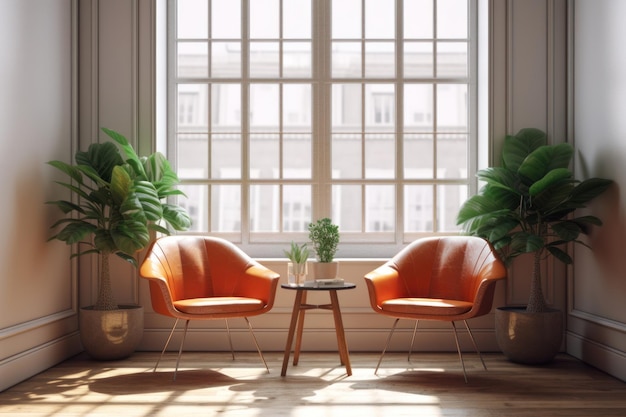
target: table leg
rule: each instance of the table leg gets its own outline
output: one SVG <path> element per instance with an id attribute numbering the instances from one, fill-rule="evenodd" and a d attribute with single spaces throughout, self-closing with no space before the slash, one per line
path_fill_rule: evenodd
<path id="1" fill-rule="evenodd" d="M 306 308 L 302 308 L 305 303 L 306 305 L 307 291 L 300 291 L 303 293 L 301 298 L 299 307 L 297 328 L 293 364 L 294 366 L 298 364 L 302 341 L 304 323 Z"/>
<path id="2" fill-rule="evenodd" d="M 281 372 L 281 376 L 285 376 L 286 374 L 288 364 L 296 326 L 302 301 L 304 290 L 298 289 L 296 293 L 291 319 L 285 350 Z"/>
<path id="3" fill-rule="evenodd" d="M 336 290 L 329 290 L 330 295 L 332 308 L 335 324 L 339 353 L 342 364 L 345 366 L 348 376 L 352 375 L 351 365 L 349 358 L 349 354 L 341 315 L 338 298 Z"/>

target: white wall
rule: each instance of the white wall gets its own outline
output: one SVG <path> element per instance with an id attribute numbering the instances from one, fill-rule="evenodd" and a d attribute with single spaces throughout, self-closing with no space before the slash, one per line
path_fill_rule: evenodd
<path id="1" fill-rule="evenodd" d="M 77 334 L 76 303 L 76 285 L 70 267 L 68 247 L 60 243 L 46 243 L 48 228 L 57 214 L 52 207 L 44 206 L 44 201 L 60 198 L 59 189 L 52 189 L 51 180 L 59 177 L 45 162 L 52 159 L 70 160 L 73 130 L 72 97 L 72 0 L 1 0 L 0 5 L 0 130 L 0 165 L 2 169 L 0 231 L 0 301 L 0 390 L 55 364 L 80 350 Z"/>
<path id="2" fill-rule="evenodd" d="M 626 309 L 623 304 L 626 297 L 626 258 L 624 252 L 626 245 L 626 197 L 621 190 L 626 186 L 626 169 L 623 162 L 626 158 L 626 53 L 622 42 L 626 37 L 626 3 L 622 0 L 572 0 L 571 4 L 572 80 L 572 124 L 577 152 L 576 169 L 580 177 L 602 177 L 616 180 L 615 186 L 596 200 L 590 210 L 604 220 L 605 225 L 595 231 L 590 240 L 593 251 L 577 248 L 575 254 L 576 261 L 569 282 L 568 352 L 626 381 Z"/>

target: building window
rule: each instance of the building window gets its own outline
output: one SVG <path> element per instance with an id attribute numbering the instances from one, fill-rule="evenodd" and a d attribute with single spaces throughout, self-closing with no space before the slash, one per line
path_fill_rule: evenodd
<path id="1" fill-rule="evenodd" d="M 169 91 L 172 102 L 169 120 L 169 149 L 181 178 L 181 188 L 189 197 L 178 202 L 193 209 L 194 223 L 191 232 L 223 236 L 239 244 L 255 256 L 276 256 L 276 248 L 292 241 L 306 242 L 308 222 L 330 216 L 340 227 L 343 256 L 391 254 L 406 243 L 421 236 L 457 232 L 454 220 L 459 207 L 472 190 L 476 165 L 476 123 L 472 120 L 476 99 L 476 0 L 177 0 L 170 3 Z"/>

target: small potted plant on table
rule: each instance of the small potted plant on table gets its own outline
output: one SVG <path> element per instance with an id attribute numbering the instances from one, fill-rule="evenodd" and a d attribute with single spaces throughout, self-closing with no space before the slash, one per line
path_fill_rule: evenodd
<path id="1" fill-rule="evenodd" d="M 312 263 L 314 279 L 318 280 L 323 279 L 333 279 L 337 278 L 338 268 L 338 262 L 334 260 L 335 255 L 337 251 L 340 238 L 338 225 L 333 224 L 330 218 L 322 218 L 313 223 L 310 223 L 308 227 L 309 231 L 309 238 L 313 244 L 313 248 L 316 254 L 317 262 Z"/>
<path id="2" fill-rule="evenodd" d="M 309 255 L 309 250 L 306 243 L 299 245 L 292 241 L 291 246 L 289 251 L 284 251 L 285 254 L 290 261 L 288 264 L 288 284 L 292 286 L 302 286 L 306 280 L 307 270 L 307 263 Z"/>

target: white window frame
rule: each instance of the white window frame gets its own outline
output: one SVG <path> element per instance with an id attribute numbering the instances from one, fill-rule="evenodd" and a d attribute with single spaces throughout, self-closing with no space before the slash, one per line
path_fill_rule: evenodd
<path id="1" fill-rule="evenodd" d="M 455 180 L 412 180 L 407 182 L 399 174 L 396 179 L 380 181 L 381 184 L 395 184 L 397 192 L 395 194 L 395 230 L 391 235 L 363 234 L 356 236 L 342 233 L 342 242 L 340 246 L 340 255 L 344 257 L 384 257 L 391 256 L 413 239 L 434 234 L 451 234 L 451 232 L 415 233 L 403 233 L 403 227 L 405 219 L 404 210 L 408 205 L 403 201 L 402 191 L 405 184 L 431 184 L 436 187 L 442 184 L 467 184 L 469 196 L 476 192 L 477 186 L 474 175 L 478 168 L 478 79 L 478 4 L 482 0 L 468 0 L 468 26 L 470 43 L 468 52 L 469 72 L 468 95 L 471 101 L 468 112 L 469 136 L 469 146 L 467 166 L 468 177 Z M 336 193 L 332 188 L 333 183 L 347 184 L 344 180 L 332 179 L 330 164 L 330 139 L 317 141 L 313 145 L 314 161 L 321 161 L 312 167 L 314 179 L 303 183 L 312 183 L 312 218 L 329 217 L 333 215 L 330 202 L 331 196 Z M 242 192 L 242 233 L 228 233 L 220 234 L 236 243 L 253 256 L 260 257 L 272 257 L 281 256 L 284 245 L 292 240 L 307 241 L 307 233 L 268 234 L 256 240 L 250 238 L 248 204 L 250 197 Z M 313 94 L 316 98 L 329 103 L 313 102 L 313 121 L 314 137 L 329 137 L 323 129 L 329 129 L 329 115 L 326 109 L 330 106 L 330 89 Z M 175 74 L 175 61 L 168 57 L 168 107 L 167 138 L 176 138 L 176 85 L 171 74 Z M 322 15 L 328 16 L 330 12 L 329 0 L 312 0 L 313 8 L 319 8 Z M 168 1 L 168 20 L 169 32 L 176 32 L 170 28 L 175 27 L 175 1 Z M 170 160 L 175 161 L 176 149 L 175 140 L 167 140 L 167 150 Z M 397 147 L 395 170 L 401 173 L 402 147 Z M 396 124 L 402 108 L 402 94 L 396 94 Z M 172 36 L 168 36 L 168 53 L 174 56 L 176 42 Z M 314 75 L 321 70 L 330 73 L 330 68 L 322 69 L 329 62 L 321 60 L 321 65 L 312 67 Z M 325 52 L 326 47 L 313 45 L 314 58 Z M 244 190 L 249 183 L 250 178 L 244 173 L 241 183 Z M 370 81 L 381 82 L 378 78 L 363 78 L 356 81 L 366 84 Z M 438 208 L 433 206 L 433 223 L 437 224 Z M 396 65 L 401 68 L 401 54 L 398 50 L 396 54 Z M 402 15 L 395 20 L 398 27 L 402 27 Z M 354 183 L 375 183 L 364 178 Z M 247 25 L 247 19 L 243 15 L 242 26 Z M 246 159 L 244 143 L 243 162 L 245 168 Z M 396 49 L 403 42 L 396 40 Z M 196 180 L 182 183 L 198 184 Z M 280 210 L 281 203 L 277 202 L 276 210 Z M 364 218 L 367 211 L 364 206 L 362 211 Z M 242 0 L 242 4 L 247 4 L 249 0 Z M 329 37 L 325 32 L 321 37 Z M 248 61 L 244 58 L 242 66 Z M 481 41 L 481 47 L 487 42 Z M 212 223 L 209 215 L 208 224 Z M 348 78 L 347 83 L 354 82 Z M 323 128 L 319 127 L 320 120 Z M 484 161 L 485 156 L 479 158 Z"/>

